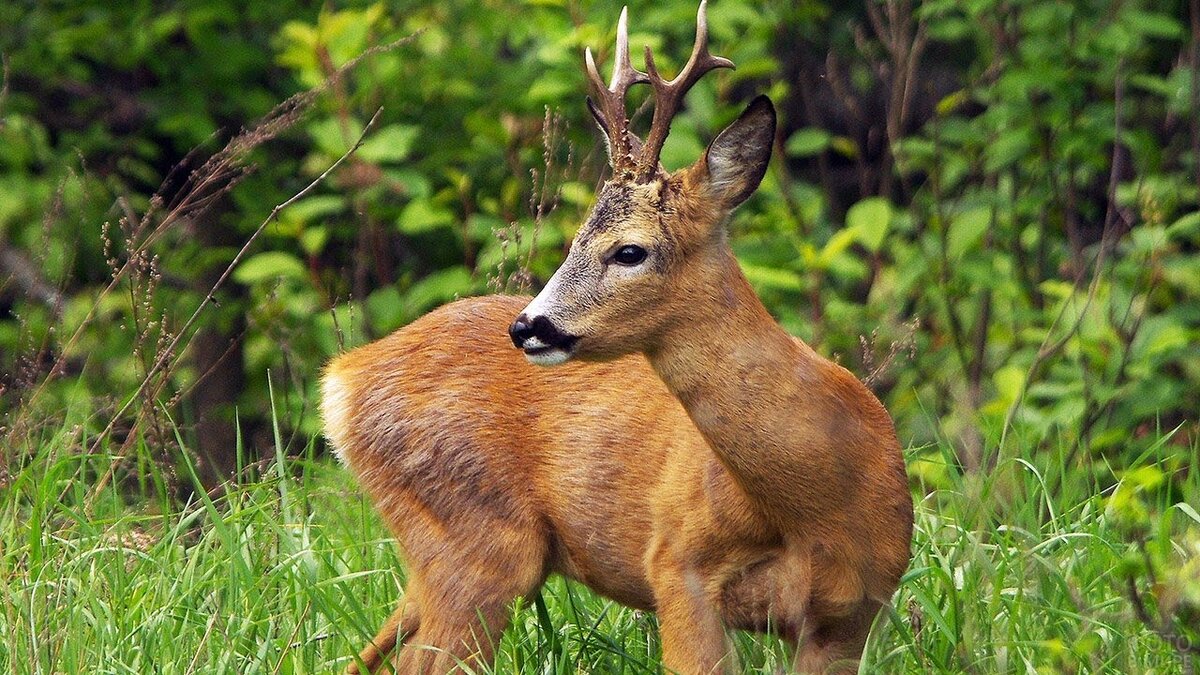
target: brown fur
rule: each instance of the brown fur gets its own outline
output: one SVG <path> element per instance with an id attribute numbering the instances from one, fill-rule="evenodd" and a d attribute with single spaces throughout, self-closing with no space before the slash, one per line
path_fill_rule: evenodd
<path id="1" fill-rule="evenodd" d="M 733 666 L 726 629 L 773 630 L 798 645 L 796 668 L 804 672 L 853 669 L 879 608 L 890 599 L 909 560 L 912 509 L 900 450 L 890 418 L 878 400 L 852 375 L 781 330 L 758 300 L 730 251 L 722 225 L 725 215 L 757 185 L 770 150 L 775 113 L 757 101 L 692 168 L 642 184 L 608 184 L 597 201 L 604 206 L 582 227 L 563 266 L 538 298 L 486 297 L 451 303 L 386 338 L 334 359 L 325 373 L 323 411 L 327 434 L 395 534 L 410 566 L 410 583 L 401 606 L 359 658 L 364 669 L 375 670 L 401 639 L 394 663 L 400 673 L 443 673 L 464 661 L 488 662 L 514 597 L 536 592 L 549 573 L 562 573 L 621 603 L 659 613 L 665 668 L 688 675 L 726 671 Z M 564 333 L 577 337 L 571 361 L 553 369 L 530 365 L 504 334 L 510 320 L 534 307 Z M 614 247 L 633 243 L 651 251 L 644 265 L 619 266 L 609 260 Z"/>
<path id="2" fill-rule="evenodd" d="M 716 454 L 644 356 L 633 355 L 606 362 L 572 362 L 550 370 L 529 365 L 503 333 L 527 299 L 489 296 L 450 304 L 391 336 L 336 359 L 327 370 L 324 412 L 329 436 L 371 496 L 405 552 L 411 579 L 403 604 L 360 658 L 372 672 L 395 643 L 398 627 L 407 639 L 398 672 L 447 672 L 456 660 L 434 661 L 415 645 L 432 645 L 459 659 L 490 659 L 493 642 L 505 628 L 509 602 L 536 590 L 550 572 L 561 572 L 624 604 L 661 613 L 665 665 L 680 673 L 705 673 L 728 661 L 723 628 L 773 629 L 797 641 L 812 634 L 799 663 L 812 671 L 833 658 L 857 658 L 875 609 L 889 598 L 907 564 L 911 509 L 891 423 L 877 402 L 851 375 L 789 339 L 777 348 L 800 354 L 819 380 L 793 393 L 806 401 L 793 407 L 775 408 L 783 392 L 715 421 L 732 422 L 731 435 L 754 434 L 762 419 L 785 409 L 786 434 L 811 450 L 802 458 L 735 458 L 731 465 L 752 464 L 747 478 L 737 477 Z M 715 380 L 738 383 L 737 375 L 720 374 Z M 860 408 L 871 428 L 858 428 Z M 784 515 L 771 503 L 786 498 Z M 739 386 L 721 392 L 737 400 Z"/>

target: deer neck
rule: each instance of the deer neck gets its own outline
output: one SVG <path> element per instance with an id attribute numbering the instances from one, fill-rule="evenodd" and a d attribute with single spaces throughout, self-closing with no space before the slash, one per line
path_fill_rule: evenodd
<path id="1" fill-rule="evenodd" d="M 823 429 L 834 422 L 827 407 L 817 398 L 825 362 L 810 348 L 784 331 L 765 309 L 741 271 L 730 251 L 722 259 L 717 302 L 696 302 L 683 318 L 666 328 L 657 347 L 647 354 L 653 367 L 672 393 L 680 400 L 701 434 L 751 499 L 765 511 L 780 513 L 787 522 L 809 514 L 816 495 L 808 495 L 816 465 L 826 454 L 810 452 L 813 436 L 809 427 Z"/>

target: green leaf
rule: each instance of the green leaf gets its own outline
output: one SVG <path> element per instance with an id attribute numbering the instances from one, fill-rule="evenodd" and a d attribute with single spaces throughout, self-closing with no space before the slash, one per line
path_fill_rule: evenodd
<path id="1" fill-rule="evenodd" d="M 997 171 L 1024 158 L 1032 151 L 1033 141 L 1030 132 L 1026 129 L 1014 129 L 1000 135 L 993 141 L 986 146 L 985 153 L 987 158 L 986 167 L 989 171 Z"/>
<path id="2" fill-rule="evenodd" d="M 409 197 L 415 199 L 427 198 L 432 194 L 430 179 L 417 170 L 405 168 L 385 168 L 384 175 L 395 183 Z"/>
<path id="3" fill-rule="evenodd" d="M 681 167 L 686 166 L 692 162 L 704 152 L 705 146 L 693 129 L 681 124 L 678 134 L 673 131 L 667 139 L 661 154 L 661 162 L 669 171 Z"/>
<path id="4" fill-rule="evenodd" d="M 373 330 L 379 334 L 387 334 L 403 325 L 405 317 L 403 299 L 398 289 L 389 285 L 371 292 L 367 297 L 365 305 Z"/>
<path id="5" fill-rule="evenodd" d="M 344 197 L 335 195 L 318 195 L 300 200 L 291 205 L 280 214 L 280 219 L 304 223 L 308 223 L 326 216 L 340 212 L 346 207 L 346 201 Z"/>
<path id="6" fill-rule="evenodd" d="M 997 391 L 998 399 L 1004 403 L 1005 408 L 1011 406 L 1020 396 L 1025 385 L 1025 370 L 1015 365 L 1007 365 L 997 370 L 993 375 L 993 381 Z"/>
<path id="7" fill-rule="evenodd" d="M 987 207 L 976 207 L 960 213 L 953 218 L 947 238 L 947 255 L 952 260 L 959 259 L 968 251 L 974 248 L 980 243 L 991 224 L 991 210 Z"/>
<path id="8" fill-rule="evenodd" d="M 355 154 L 361 159 L 376 163 L 393 163 L 402 161 L 408 158 L 415 140 L 419 134 L 419 128 L 411 125 L 393 124 L 381 128 L 366 139 Z"/>
<path id="9" fill-rule="evenodd" d="M 409 316 L 414 318 L 437 306 L 474 291 L 474 285 L 470 270 L 463 266 L 454 266 L 434 272 L 413 284 L 404 295 L 406 310 Z"/>
<path id="10" fill-rule="evenodd" d="M 847 213 L 846 220 L 847 229 L 853 231 L 858 242 L 874 254 L 878 252 L 889 229 L 892 217 L 892 208 L 890 202 L 884 197 L 868 197 L 851 206 Z"/>
<path id="11" fill-rule="evenodd" d="M 1178 90 L 1169 79 L 1161 76 L 1143 73 L 1129 75 L 1128 82 L 1130 86 L 1158 95 L 1168 100 L 1174 97 Z"/>
<path id="12" fill-rule="evenodd" d="M 958 109 L 965 103 L 970 100 L 970 93 L 964 89 L 960 89 L 953 92 L 941 99 L 937 104 L 935 108 L 938 115 L 943 116 L 949 115 Z"/>
<path id="13" fill-rule="evenodd" d="M 828 268 L 834 259 L 846 250 L 855 239 L 857 234 L 853 229 L 845 228 L 833 234 L 821 250 L 816 261 L 818 267 L 822 269 Z"/>
<path id="14" fill-rule="evenodd" d="M 1166 39 L 1176 39 L 1184 35 L 1184 28 L 1181 22 L 1169 15 L 1137 10 L 1131 10 L 1124 13 L 1124 18 L 1134 29 L 1147 36 Z"/>
<path id="15" fill-rule="evenodd" d="M 791 157 L 807 157 L 819 154 L 829 148 L 832 136 L 828 131 L 818 128 L 810 127 L 798 130 L 788 139 L 785 145 L 785 152 Z"/>
<path id="16" fill-rule="evenodd" d="M 806 268 L 817 268 L 819 265 L 819 253 L 813 244 L 803 241 L 800 245 L 800 250 L 801 258 Z"/>
<path id="17" fill-rule="evenodd" d="M 398 219 L 398 225 L 401 232 L 412 235 L 430 232 L 453 224 L 454 216 L 451 211 L 443 207 L 435 206 L 429 199 L 417 199 L 405 206 Z"/>
<path id="18" fill-rule="evenodd" d="M 567 181 L 561 187 L 561 194 L 564 202 L 577 206 L 585 207 L 590 204 L 593 198 L 593 192 L 591 188 L 582 182 L 574 181 Z"/>
<path id="19" fill-rule="evenodd" d="M 323 249 L 329 238 L 329 230 L 323 226 L 317 226 L 305 229 L 300 235 L 299 239 L 301 247 L 307 255 L 313 256 L 319 254 Z"/>
<path id="20" fill-rule="evenodd" d="M 331 117 L 313 122 L 308 125 L 308 131 L 318 148 L 328 156 L 335 157 L 342 155 L 351 147 L 361 133 L 364 125 L 352 117 L 344 126 L 340 120 Z"/>
<path id="21" fill-rule="evenodd" d="M 1162 470 L 1158 466 L 1152 465 L 1147 465 L 1122 472 L 1120 475 L 1122 482 L 1128 483 L 1138 489 L 1145 491 L 1151 491 L 1159 487 L 1165 481 L 1165 476 Z"/>
<path id="22" fill-rule="evenodd" d="M 524 93 L 526 100 L 534 103 L 545 104 L 556 103 L 563 100 L 575 92 L 578 86 L 574 81 L 557 74 L 548 74 L 533 81 Z"/>
<path id="23" fill-rule="evenodd" d="M 835 136 L 830 141 L 830 147 L 837 152 L 845 157 L 853 159 L 858 157 L 859 153 L 859 149 L 857 143 L 851 138 L 844 136 Z"/>
<path id="24" fill-rule="evenodd" d="M 1166 233 L 1170 238 L 1185 239 L 1200 234 L 1200 211 L 1194 211 L 1184 215 L 1167 227 Z"/>
<path id="25" fill-rule="evenodd" d="M 306 274 L 306 268 L 302 261 L 291 253 L 280 251 L 268 251 L 251 256 L 238 266 L 233 273 L 233 277 L 237 282 L 248 285 L 264 281 L 280 278 L 304 278 Z"/>
<path id="26" fill-rule="evenodd" d="M 1153 323 L 1153 330 L 1146 330 L 1144 355 L 1150 357 L 1186 348 L 1190 342 L 1188 332 L 1182 325 L 1169 321 L 1167 316 L 1154 317 L 1159 320 Z"/>
<path id="27" fill-rule="evenodd" d="M 790 291 L 802 291 L 804 286 L 802 277 L 797 273 L 791 270 L 755 265 L 742 262 L 740 265 L 747 278 L 756 288 L 765 289 L 774 289 Z"/>

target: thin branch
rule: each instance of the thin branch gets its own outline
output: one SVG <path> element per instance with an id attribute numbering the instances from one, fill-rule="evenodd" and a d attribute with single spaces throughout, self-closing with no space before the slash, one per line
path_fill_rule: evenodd
<path id="1" fill-rule="evenodd" d="M 1191 43 L 1189 57 L 1189 63 L 1191 74 L 1192 162 L 1192 169 L 1195 176 L 1197 189 L 1200 190 L 1200 0 L 1190 0 Z"/>
<path id="2" fill-rule="evenodd" d="M 1124 63 L 1122 59 L 1117 65 L 1117 72 L 1114 84 L 1114 131 L 1112 157 L 1106 195 L 1108 203 L 1104 223 L 1104 231 L 1108 230 L 1117 224 L 1117 217 L 1121 218 L 1122 231 L 1118 236 L 1130 228 L 1130 223 L 1123 217 L 1117 204 L 1116 192 L 1124 166 L 1125 154 L 1121 149 L 1121 145 L 1123 133 L 1123 119 L 1122 114 L 1125 86 L 1125 79 L 1122 74 Z"/>
<path id="3" fill-rule="evenodd" d="M 102 304 L 101 300 L 111 294 L 134 268 L 139 257 L 179 222 L 202 211 L 215 200 L 214 195 L 223 194 L 245 175 L 247 169 L 237 165 L 237 161 L 255 147 L 285 130 L 298 121 L 311 103 L 331 86 L 331 77 L 314 88 L 294 95 L 277 105 L 253 126 L 238 133 L 220 150 L 199 167 L 191 172 L 177 191 L 178 201 L 165 205 L 161 191 L 151 198 L 150 207 L 139 221 L 129 224 L 139 232 L 151 221 L 152 216 L 165 207 L 166 212 L 160 222 L 141 240 L 130 239 L 127 260 L 112 273 L 109 283 L 101 290 L 76 329 L 60 348 L 60 355 L 50 369 L 51 376 L 44 377 L 29 397 L 30 402 L 37 400 L 63 364 L 77 342 L 91 323 Z M 415 39 L 422 33 L 423 29 L 390 43 L 369 49 L 340 67 L 333 77 L 341 77 L 365 58 L 400 47 Z"/>
<path id="4" fill-rule="evenodd" d="M 1048 329 L 1033 361 L 1027 370 L 1021 391 L 1006 413 L 999 444 L 998 451 L 1002 451 L 1009 431 L 1018 412 L 1024 401 L 1028 385 L 1046 360 L 1060 351 L 1078 331 L 1093 301 L 1101 279 L 1100 273 L 1110 248 L 1110 232 L 1105 230 L 1101 240 L 1099 251 L 1093 265 L 1092 279 L 1083 305 L 1071 326 L 1061 337 L 1051 343 L 1051 339 L 1057 327 L 1065 315 L 1075 294 L 1081 287 L 1086 275 L 1079 274 L 1073 287 L 1071 295 L 1065 299 L 1058 313 Z"/>
<path id="5" fill-rule="evenodd" d="M 207 305 L 213 302 L 215 294 L 224 284 L 268 225 L 277 220 L 280 212 L 306 196 L 323 182 L 353 154 L 357 151 L 383 112 L 383 108 L 379 108 L 367 123 L 354 145 L 311 182 L 284 202 L 277 204 L 245 242 L 200 303 L 166 348 L 162 350 L 135 391 L 111 418 L 104 430 L 96 436 L 90 449 L 93 453 L 97 451 L 99 444 L 113 429 L 116 423 L 141 396 L 150 385 L 153 378 L 167 367 L 171 355 L 176 353 L 177 348 Z M 99 494 L 112 472 L 111 466 L 104 480 L 98 481 L 92 496 Z"/>
<path id="6" fill-rule="evenodd" d="M 1115 194 L 1120 170 L 1120 149 L 1123 130 L 1122 115 L 1124 88 L 1124 78 L 1121 73 L 1123 64 L 1118 64 L 1114 85 L 1114 127 L 1113 154 L 1108 187 L 1108 210 L 1105 219 L 1086 300 L 1070 328 L 1058 339 L 1051 344 L 1051 337 L 1085 278 L 1082 268 L 1078 270 L 1071 296 L 1065 299 L 1059 312 L 1050 326 L 1042 343 L 1026 374 L 1021 391 L 1006 413 L 998 450 L 1002 452 L 1009 431 L 1017 413 L 1023 403 L 1029 383 L 1046 360 L 1063 348 L 1078 331 L 1094 298 L 1101 279 L 1100 270 L 1117 241 L 1131 226 L 1121 217 L 1121 228 L 1116 228 L 1118 213 Z"/>
<path id="7" fill-rule="evenodd" d="M 7 55 L 0 53 L 0 110 L 6 102 L 9 93 L 10 75 L 10 67 Z M 0 127 L 4 127 L 4 120 L 0 118 Z"/>

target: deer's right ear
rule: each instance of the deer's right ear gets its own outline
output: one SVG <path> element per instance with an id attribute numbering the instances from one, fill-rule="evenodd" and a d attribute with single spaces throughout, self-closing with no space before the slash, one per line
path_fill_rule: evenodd
<path id="1" fill-rule="evenodd" d="M 764 95 L 756 98 L 741 116 L 719 134 L 712 142 L 694 169 L 706 183 L 710 194 L 718 200 L 724 210 L 731 210 L 743 202 L 756 190 L 766 171 L 772 151 L 776 128 L 776 113 L 770 99 Z"/>
<path id="2" fill-rule="evenodd" d="M 586 98 L 587 108 L 591 113 L 603 136 L 607 154 L 608 154 L 610 165 L 613 165 L 612 148 L 608 126 L 603 117 L 590 96 Z"/>

